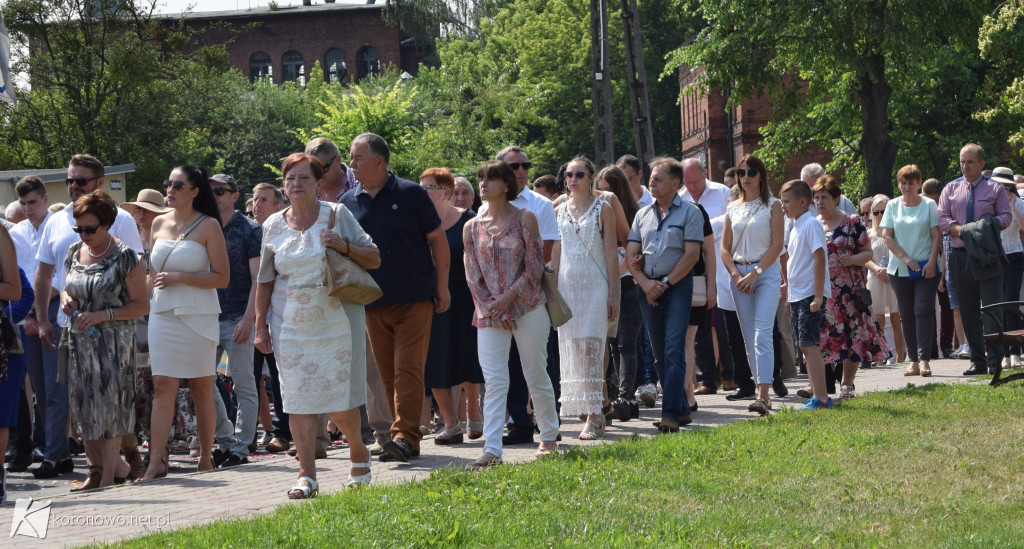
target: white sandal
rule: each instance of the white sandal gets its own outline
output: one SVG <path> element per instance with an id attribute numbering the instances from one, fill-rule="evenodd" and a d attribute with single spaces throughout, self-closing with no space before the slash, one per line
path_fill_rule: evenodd
<path id="1" fill-rule="evenodd" d="M 289 489 L 288 494 L 289 499 L 309 499 L 316 496 L 318 494 L 319 486 L 317 480 L 304 476 L 298 478 L 296 485 Z M 306 482 L 306 485 L 302 485 L 301 482 Z M 294 495 L 293 492 L 300 492 Z"/>
<path id="2" fill-rule="evenodd" d="M 350 488 L 356 487 L 362 485 L 366 485 L 370 484 L 372 476 L 372 472 L 367 472 L 366 474 L 355 476 L 349 474 L 346 486 Z M 351 469 L 360 468 L 371 468 L 371 463 L 370 461 L 363 463 L 351 463 Z"/>

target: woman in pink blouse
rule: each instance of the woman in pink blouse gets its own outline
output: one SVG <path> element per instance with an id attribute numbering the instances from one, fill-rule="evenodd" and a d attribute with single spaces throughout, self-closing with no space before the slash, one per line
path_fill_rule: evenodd
<path id="1" fill-rule="evenodd" d="M 531 396 L 538 425 L 541 431 L 538 455 L 545 455 L 557 449 L 558 423 L 553 386 L 546 372 L 547 344 L 550 322 L 541 285 L 544 266 L 543 245 L 536 218 L 531 212 L 511 205 L 519 190 L 514 171 L 503 161 L 488 161 L 479 168 L 477 174 L 481 197 L 487 203 L 481 214 L 466 223 L 463 233 L 466 276 L 475 304 L 473 323 L 478 329 L 478 355 L 486 386 L 483 409 L 485 444 L 483 456 L 474 463 L 474 468 L 481 469 L 499 462 L 502 454 L 502 429 L 505 417 L 505 404 L 509 386 L 508 363 L 512 337 L 516 339 L 524 374 Z"/>

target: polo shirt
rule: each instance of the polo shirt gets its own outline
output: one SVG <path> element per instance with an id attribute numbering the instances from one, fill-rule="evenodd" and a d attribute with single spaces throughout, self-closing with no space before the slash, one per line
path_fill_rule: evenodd
<path id="1" fill-rule="evenodd" d="M 14 225 L 10 232 L 16 248 L 19 267 L 23 270 L 30 281 L 34 281 L 35 274 L 38 264 L 36 253 L 39 247 L 44 227 L 52 215 L 49 211 L 37 230 L 30 220 L 26 219 Z"/>
<path id="2" fill-rule="evenodd" d="M 389 179 L 376 195 L 372 196 L 363 189 L 362 183 L 341 198 L 340 203 L 349 209 L 358 222 L 380 250 L 381 267 L 368 271 L 383 291 L 382 297 L 366 307 L 374 307 L 434 300 L 436 288 L 436 270 L 426 235 L 441 227 L 441 221 L 427 192 L 415 182 L 399 178 L 389 171 Z"/>
<path id="3" fill-rule="evenodd" d="M 218 299 L 221 307 L 220 320 L 236 319 L 244 315 L 248 303 L 252 282 L 249 260 L 261 257 L 262 229 L 255 221 L 249 219 L 236 210 L 223 230 L 229 264 L 229 286 L 217 289 Z"/>
<path id="4" fill-rule="evenodd" d="M 704 218 L 695 205 L 675 195 L 664 217 L 660 215 L 656 203 L 641 209 L 636 216 L 626 241 L 639 243 L 645 260 L 644 272 L 649 278 L 656 279 L 666 276 L 684 255 L 686 242 L 703 243 L 704 233 Z"/>
<path id="5" fill-rule="evenodd" d="M 38 262 L 56 266 L 53 281 L 53 288 L 59 291 L 63 291 L 66 276 L 66 272 L 63 267 L 70 246 L 81 238 L 71 228 L 76 224 L 72 212 L 74 203 L 70 203 L 64 209 L 48 218 L 44 226 L 36 256 Z M 135 219 L 125 210 L 118 207 L 116 220 L 109 230 L 110 234 L 117 238 L 135 251 L 143 249 Z M 59 308 L 58 319 L 59 326 L 65 326 L 67 318 Z"/>
<path id="6" fill-rule="evenodd" d="M 823 249 L 826 256 L 824 260 L 825 270 L 823 293 L 823 297 L 828 298 L 832 297 L 827 255 L 827 242 L 822 225 L 812 212 L 808 211 L 803 214 L 790 225 L 787 240 L 787 248 L 788 302 L 796 302 L 814 295 L 814 268 L 813 253 L 818 249 Z"/>
<path id="7" fill-rule="evenodd" d="M 654 199 L 647 188 L 648 187 L 642 186 L 642 195 L 638 201 L 638 206 L 642 208 L 650 205 L 654 203 Z"/>

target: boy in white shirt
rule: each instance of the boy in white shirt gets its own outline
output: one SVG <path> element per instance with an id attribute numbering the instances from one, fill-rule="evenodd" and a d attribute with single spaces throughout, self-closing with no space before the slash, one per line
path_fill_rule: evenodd
<path id="1" fill-rule="evenodd" d="M 794 220 L 789 227 L 787 250 L 788 299 L 796 341 L 804 355 L 813 395 L 801 410 L 832 409 L 833 403 L 826 391 L 824 363 L 820 350 L 820 340 L 823 304 L 826 297 L 831 297 L 831 286 L 825 286 L 828 279 L 826 255 L 827 245 L 823 229 L 820 223 L 809 210 L 812 194 L 810 187 L 800 179 L 787 182 L 781 189 L 780 196 L 783 211 L 789 219 Z"/>

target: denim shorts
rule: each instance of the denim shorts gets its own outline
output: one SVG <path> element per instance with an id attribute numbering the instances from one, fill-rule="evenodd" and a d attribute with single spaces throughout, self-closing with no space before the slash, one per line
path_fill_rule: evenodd
<path id="1" fill-rule="evenodd" d="M 952 309 L 959 309 L 959 305 L 953 282 L 950 280 L 946 280 L 945 284 L 951 310 Z M 942 273 L 942 276 L 945 276 L 945 273 Z"/>
<path id="2" fill-rule="evenodd" d="M 824 303 L 816 314 L 810 311 L 809 306 L 814 297 L 811 296 L 795 302 L 790 302 L 791 318 L 794 330 L 794 337 L 797 347 L 819 346 L 821 335 L 821 324 L 823 315 Z"/>

